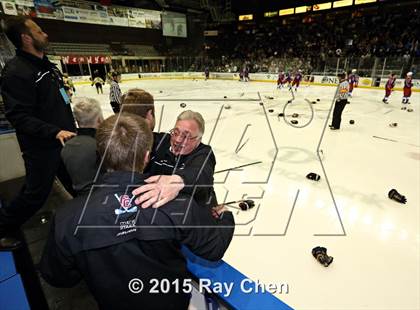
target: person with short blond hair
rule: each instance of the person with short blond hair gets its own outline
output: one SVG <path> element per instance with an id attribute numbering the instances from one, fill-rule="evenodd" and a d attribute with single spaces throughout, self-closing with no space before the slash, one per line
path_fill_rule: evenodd
<path id="1" fill-rule="evenodd" d="M 148 162 L 148 158 L 153 142 L 153 135 L 148 125 L 144 119 L 132 114 L 125 114 L 117 120 L 114 120 L 115 116 L 111 117 L 113 119 L 106 121 L 101 125 L 96 137 L 98 153 L 102 155 L 101 163 L 107 172 L 118 171 L 134 171 L 143 172 L 144 168 L 144 164 Z M 145 158 L 147 154 L 147 160 Z"/>
<path id="2" fill-rule="evenodd" d="M 129 90 L 122 96 L 121 101 L 122 106 L 120 111 L 127 113 L 131 113 L 145 118 L 149 125 L 152 130 L 154 129 L 155 125 L 155 113 L 154 100 L 153 96 L 149 93 L 142 89 L 134 88 Z"/>
<path id="3" fill-rule="evenodd" d="M 232 238 L 234 231 L 234 220 L 231 212 L 225 211 L 221 217 L 214 218 L 210 210 L 197 205 L 190 195 L 181 194 L 174 200 L 157 209 L 150 208 L 142 209 L 134 200 L 131 189 L 144 184 L 146 177 L 141 169 L 147 164 L 152 144 L 152 132 L 144 119 L 132 114 L 123 113 L 109 117 L 98 127 L 97 136 L 98 152 L 102 159 L 102 170 L 106 172 L 95 184 L 90 193 L 68 202 L 58 210 L 52 222 L 51 229 L 40 264 L 41 275 L 50 284 L 57 287 L 70 287 L 76 285 L 83 277 L 101 309 L 129 310 L 141 308 L 179 310 L 188 309 L 190 298 L 188 291 L 191 280 L 181 246 L 186 246 L 195 254 L 205 259 L 215 261 L 222 258 Z M 155 282 L 181 283 L 185 289 L 179 290 L 174 284 L 163 291 L 151 292 Z M 130 290 L 133 279 L 141 281 L 145 287 L 140 291 Z"/>

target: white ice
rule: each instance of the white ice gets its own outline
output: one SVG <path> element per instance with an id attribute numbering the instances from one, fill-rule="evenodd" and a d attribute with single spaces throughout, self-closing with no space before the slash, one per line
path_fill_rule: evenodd
<path id="1" fill-rule="evenodd" d="M 351 102 L 344 110 L 341 131 L 329 131 L 327 118 L 335 88 L 322 86 L 301 86 L 296 95 L 296 100 L 287 106 L 286 114 L 298 113 L 298 126 L 309 124 L 303 128 L 294 128 L 277 116 L 292 96 L 287 90 L 276 90 L 272 83 L 226 81 L 218 80 L 173 80 L 129 80 L 120 84 L 123 92 L 134 87 L 145 89 L 155 96 L 157 129 L 167 131 L 173 127 L 177 116 L 183 109 L 178 105 L 184 101 L 188 108 L 202 113 L 206 121 L 206 131 L 202 142 L 211 144 L 217 159 L 216 171 L 257 161 L 262 163 L 244 168 L 240 171 L 215 174 L 215 186 L 219 202 L 247 197 L 256 201 L 256 208 L 246 212 L 233 209 L 237 225 L 235 236 L 224 258 L 228 262 L 251 279 L 268 284 L 289 284 L 289 293 L 276 293 L 277 297 L 296 309 L 420 309 L 419 211 L 420 159 L 419 115 L 420 93 L 413 93 L 409 107 L 415 110 L 411 113 L 401 109 L 401 91 L 392 93 L 388 106 L 382 103 L 384 90 L 356 88 Z M 106 116 L 112 113 L 108 98 L 109 88 L 105 86 L 104 95 L 98 95 L 91 85 L 77 85 L 76 96 L 91 96 L 100 100 Z M 327 268 L 321 265 L 310 255 L 314 246 L 324 246 L 335 261 Z M 406 206 L 388 199 L 388 193 L 393 187 L 408 198 Z M 310 171 L 321 175 L 320 182 L 308 181 L 305 177 Z M 324 174 L 316 151 L 321 138 L 320 154 L 325 170 Z M 313 101 L 314 117 L 310 124 L 311 108 L 304 98 Z M 243 101 L 223 101 L 225 95 L 229 99 L 243 99 Z M 259 105 L 259 92 L 265 107 Z M 390 128 L 389 123 L 398 123 L 398 127 Z M 229 104 L 232 109 L 224 109 L 223 104 Z M 356 122 L 353 126 L 348 123 L 351 118 Z"/>

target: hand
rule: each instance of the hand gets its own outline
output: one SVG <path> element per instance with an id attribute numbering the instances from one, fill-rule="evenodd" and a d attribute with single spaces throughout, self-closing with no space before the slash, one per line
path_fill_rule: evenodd
<path id="1" fill-rule="evenodd" d="M 73 137 L 77 135 L 76 133 L 64 130 L 62 130 L 57 133 L 56 138 L 57 139 L 60 141 L 63 146 L 65 141 L 72 138 Z"/>
<path id="2" fill-rule="evenodd" d="M 212 211 L 212 216 L 217 219 L 219 219 L 223 212 L 228 211 L 227 207 L 225 205 L 221 204 L 222 205 L 217 205 L 216 207 L 212 208 L 211 213 Z"/>
<path id="3" fill-rule="evenodd" d="M 183 180 L 180 176 L 176 175 L 158 175 L 147 178 L 145 181 L 147 184 L 143 185 L 136 189 L 131 193 L 134 195 L 140 195 L 135 201 L 136 205 L 141 205 L 142 208 L 147 208 L 151 206 L 154 208 L 160 207 L 170 201 L 174 199 L 185 186 Z"/>

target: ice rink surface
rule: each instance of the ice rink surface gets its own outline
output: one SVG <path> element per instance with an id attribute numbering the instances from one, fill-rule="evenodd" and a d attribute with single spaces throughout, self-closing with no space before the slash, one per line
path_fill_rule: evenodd
<path id="1" fill-rule="evenodd" d="M 283 287 L 275 295 L 295 309 L 396 309 L 420 309 L 420 193 L 420 93 L 413 93 L 410 106 L 414 111 L 401 110 L 401 91 L 393 92 L 388 105 L 382 103 L 384 90 L 356 88 L 344 112 L 340 131 L 329 131 L 332 116 L 327 120 L 336 87 L 304 85 L 299 88 L 292 103 L 286 104 L 293 97 L 287 89 L 277 90 L 274 83 L 267 83 L 212 80 L 140 80 L 121 83 L 122 92 L 135 87 L 144 89 L 154 95 L 156 108 L 156 130 L 167 131 L 173 128 L 177 115 L 186 109 L 201 112 L 206 122 L 206 130 L 202 142 L 212 145 L 217 161 L 216 171 L 259 161 L 262 163 L 245 167 L 240 170 L 215 174 L 215 187 L 219 202 L 248 198 L 256 201 L 256 207 L 246 212 L 233 209 L 237 226 L 234 239 L 223 259 L 256 282 Z M 97 95 L 95 89 L 89 85 L 78 85 L 75 97 L 84 96 L 100 99 L 105 116 L 113 114 L 108 99 L 109 87 L 105 86 L 103 95 Z M 310 253 L 314 246 L 324 246 L 335 260 L 327 268 L 318 263 Z M 407 204 L 403 205 L 389 199 L 387 194 L 393 187 L 408 198 Z M 304 178 L 310 171 L 321 175 L 319 183 Z M 298 120 L 297 128 L 286 123 L 293 119 Z M 180 107 L 181 101 L 188 106 L 184 110 Z M 389 123 L 398 123 L 397 127 L 390 127 Z M 278 117 L 284 110 L 286 118 Z M 290 117 L 294 113 L 300 114 L 297 118 Z M 355 120 L 355 125 L 349 124 L 349 120 Z"/>

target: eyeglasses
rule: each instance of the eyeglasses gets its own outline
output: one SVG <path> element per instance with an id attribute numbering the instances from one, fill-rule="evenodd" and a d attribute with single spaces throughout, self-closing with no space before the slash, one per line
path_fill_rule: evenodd
<path id="1" fill-rule="evenodd" d="M 176 138 L 181 137 L 182 140 L 184 140 L 186 139 L 190 141 L 194 140 L 200 137 L 199 135 L 195 136 L 196 137 L 191 137 L 191 133 L 187 132 L 182 132 L 178 129 L 176 128 L 169 130 L 169 133 L 171 136 Z"/>

